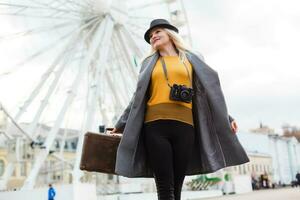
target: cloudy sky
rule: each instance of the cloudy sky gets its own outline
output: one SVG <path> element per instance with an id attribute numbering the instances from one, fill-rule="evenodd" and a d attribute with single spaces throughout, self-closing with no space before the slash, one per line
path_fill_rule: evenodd
<path id="1" fill-rule="evenodd" d="M 206 61 L 210 66 L 218 71 L 228 107 L 229 112 L 237 121 L 241 130 L 247 130 L 250 128 L 258 127 L 260 121 L 265 124 L 275 129 L 279 132 L 283 123 L 300 126 L 300 63 L 299 59 L 300 41 L 300 2 L 295 0 L 280 1 L 278 0 L 253 0 L 249 1 L 233 0 L 212 0 L 208 1 L 200 0 L 185 0 L 194 44 L 197 49 L 202 52 Z"/>
<path id="2" fill-rule="evenodd" d="M 194 48 L 202 53 L 208 65 L 218 71 L 230 114 L 235 118 L 241 131 L 257 127 L 260 122 L 280 132 L 283 123 L 300 126 L 300 62 L 298 58 L 300 41 L 300 2 L 296 0 L 253 0 L 249 1 L 241 0 L 183 0 L 187 13 L 192 34 Z M 10 51 L 8 57 L 3 55 L 7 52 L 6 47 L 17 50 L 19 43 L 15 45 L 13 41 L 9 43 L 0 43 L 1 62 L 3 67 L 6 60 L 10 60 L 15 55 L 15 51 Z M 1 91 L 17 91 L 21 84 L 17 79 L 9 82 L 8 78 L 2 75 L 0 87 Z M 22 100 L 27 94 L 19 90 L 19 96 L 10 96 L 11 101 L 0 94 L 0 100 L 5 102 L 10 109 L 17 104 L 16 99 Z M 4 32 L 13 31 L 14 25 L 1 16 L 0 21 Z M 33 74 L 33 71 L 27 70 L 26 75 Z M 33 84 L 26 86 L 28 90 L 33 87 Z M 38 80 L 39 76 L 30 78 Z M 34 68 L 35 73 L 39 68 Z"/>

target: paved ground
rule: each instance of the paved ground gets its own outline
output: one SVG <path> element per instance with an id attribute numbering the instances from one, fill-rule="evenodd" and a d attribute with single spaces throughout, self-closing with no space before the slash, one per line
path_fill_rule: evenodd
<path id="1" fill-rule="evenodd" d="M 232 195 L 228 195 L 217 198 L 205 198 L 205 200 L 300 200 L 300 188 L 298 187 L 296 188 L 286 188 L 276 189 L 262 190 L 254 191 L 249 193 Z"/>

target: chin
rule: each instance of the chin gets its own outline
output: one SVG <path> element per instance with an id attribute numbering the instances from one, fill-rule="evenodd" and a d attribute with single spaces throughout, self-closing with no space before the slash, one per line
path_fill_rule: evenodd
<path id="1" fill-rule="evenodd" d="M 160 44 L 154 44 L 153 47 L 155 50 L 159 50 L 162 45 Z"/>

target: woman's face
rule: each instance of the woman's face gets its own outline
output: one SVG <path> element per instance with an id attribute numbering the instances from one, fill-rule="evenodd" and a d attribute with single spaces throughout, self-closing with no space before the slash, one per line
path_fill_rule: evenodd
<path id="1" fill-rule="evenodd" d="M 171 43 L 170 37 L 168 35 L 166 31 L 165 31 L 161 28 L 154 28 L 150 33 L 150 43 L 153 48 L 157 50 L 162 48 L 163 46 L 168 44 Z"/>

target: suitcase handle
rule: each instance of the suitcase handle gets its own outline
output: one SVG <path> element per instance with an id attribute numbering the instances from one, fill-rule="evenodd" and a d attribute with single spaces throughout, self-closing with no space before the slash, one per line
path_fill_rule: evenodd
<path id="1" fill-rule="evenodd" d="M 112 128 L 106 128 L 106 131 L 112 131 L 114 129 Z"/>

